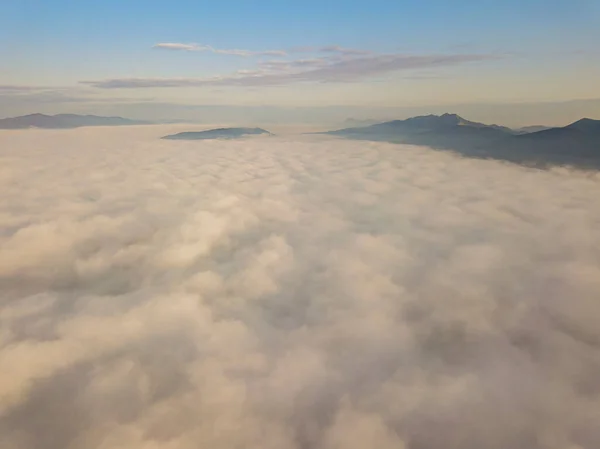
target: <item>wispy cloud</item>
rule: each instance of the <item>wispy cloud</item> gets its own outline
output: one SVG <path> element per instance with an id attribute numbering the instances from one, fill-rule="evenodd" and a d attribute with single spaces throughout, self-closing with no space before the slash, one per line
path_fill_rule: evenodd
<path id="1" fill-rule="evenodd" d="M 255 56 L 287 56 L 286 52 L 282 50 L 277 50 L 255 51 L 239 49 L 218 49 L 208 45 L 204 45 L 193 43 L 186 44 L 184 43 L 158 43 L 152 47 L 156 49 L 179 51 L 202 52 L 208 52 L 218 54 L 246 57 Z"/>
<path id="2" fill-rule="evenodd" d="M 373 51 L 361 49 L 348 48 L 337 45 L 332 45 L 317 47 L 313 46 L 295 47 L 288 50 L 273 50 L 255 51 L 243 49 L 219 49 L 209 45 L 194 43 L 170 43 L 158 43 L 153 46 L 154 49 L 177 51 L 198 52 L 208 52 L 218 54 L 240 56 L 244 57 L 255 56 L 286 56 L 291 53 L 322 53 L 343 55 L 350 56 L 354 56 L 374 54 Z"/>
<path id="3" fill-rule="evenodd" d="M 340 59 L 329 57 L 322 57 L 320 58 L 290 60 L 273 60 L 261 61 L 257 64 L 259 69 L 264 72 L 270 71 L 275 72 L 290 72 L 294 70 L 304 69 L 305 70 L 325 67 Z"/>
<path id="4" fill-rule="evenodd" d="M 345 55 L 364 55 L 373 54 L 373 51 L 358 49 L 346 48 L 335 45 L 320 47 L 317 51 L 328 53 L 337 53 Z"/>
<path id="5" fill-rule="evenodd" d="M 358 49 L 342 47 L 338 45 L 329 45 L 327 46 L 322 46 L 318 47 L 314 46 L 308 46 L 294 47 L 287 51 L 290 53 L 335 53 L 345 55 L 364 55 L 373 54 L 376 53 L 370 50 Z"/>
<path id="6" fill-rule="evenodd" d="M 49 88 L 37 86 L 13 85 L 0 85 L 0 93 L 21 94 L 26 94 L 32 92 L 48 89 Z"/>
<path id="7" fill-rule="evenodd" d="M 259 64 L 258 70 L 249 71 L 239 71 L 235 74 L 208 78 L 118 78 L 94 81 L 81 81 L 85 84 L 104 89 L 123 88 L 189 87 L 208 86 L 271 86 L 305 82 L 349 82 L 362 80 L 398 71 L 450 66 L 493 59 L 498 56 L 479 54 L 421 55 L 388 54 L 386 55 L 371 55 L 358 57 L 330 58 L 319 58 L 290 61 L 268 61 Z"/>

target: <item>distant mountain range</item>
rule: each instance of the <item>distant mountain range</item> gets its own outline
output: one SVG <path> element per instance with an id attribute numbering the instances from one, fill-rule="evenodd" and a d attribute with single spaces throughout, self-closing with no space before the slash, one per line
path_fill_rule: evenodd
<path id="1" fill-rule="evenodd" d="M 600 169 L 600 120 L 585 118 L 564 127 L 533 126 L 515 129 L 494 124 L 490 125 L 467 120 L 455 114 L 446 113 L 442 115 L 427 115 L 372 124 L 370 120 L 347 119 L 346 123 L 356 125 L 324 133 L 352 139 L 384 141 L 429 146 L 437 149 L 454 151 L 470 157 L 499 159 L 528 165 L 543 166 L 558 164 Z M 63 114 L 53 115 L 32 114 L 19 117 L 0 119 L 0 129 L 21 129 L 34 128 L 61 129 L 88 126 L 117 126 L 151 124 L 152 122 L 133 120 L 120 117 L 106 117 L 91 115 Z M 162 137 L 173 140 L 232 139 L 252 135 L 271 134 L 262 128 L 220 128 L 201 131 L 185 132 Z"/>
<path id="2" fill-rule="evenodd" d="M 325 133 L 353 139 L 385 141 L 428 146 L 436 148 L 455 151 L 471 157 L 493 158 L 537 166 L 556 164 L 564 164 L 582 167 L 600 168 L 600 120 L 583 119 L 564 127 L 514 130 L 506 127 L 469 121 L 455 114 L 443 114 L 414 117 L 404 120 L 396 120 L 363 127 L 346 128 Z"/>
<path id="3" fill-rule="evenodd" d="M 64 129 L 81 127 L 86 126 L 118 126 L 133 125 L 150 124 L 150 122 L 140 121 L 127 119 L 120 117 L 104 117 L 92 115 L 63 114 L 53 115 L 46 115 L 37 113 L 18 117 L 0 119 L 0 129 L 24 129 L 33 128 L 56 129 Z"/>
<path id="4" fill-rule="evenodd" d="M 351 127 L 358 127 L 369 126 L 375 124 L 377 124 L 382 122 L 382 120 L 370 119 L 359 119 L 349 118 L 344 121 L 344 126 Z"/>
<path id="5" fill-rule="evenodd" d="M 272 134 L 261 128 L 219 128 L 217 129 L 213 129 L 195 132 L 183 132 L 162 137 L 162 139 L 177 140 L 194 140 L 217 139 L 233 139 L 251 135 Z"/>
<path id="6" fill-rule="evenodd" d="M 528 126 L 520 128 L 514 129 L 515 133 L 518 134 L 523 134 L 532 133 L 549 129 L 553 128 L 552 127 L 539 125 L 535 125 L 531 126 Z"/>
<path id="7" fill-rule="evenodd" d="M 495 127 L 514 134 L 522 134 L 535 132 L 549 129 L 552 127 L 540 125 L 527 126 L 519 128 L 512 128 L 496 125 L 485 125 L 481 123 L 473 122 L 466 120 L 455 114 L 445 114 L 449 119 L 453 120 L 457 123 L 468 124 L 472 126 L 488 126 Z M 387 123 L 386 121 L 373 119 L 362 119 L 348 118 L 342 123 L 346 128 L 357 127 L 365 127 L 377 124 Z M 422 122 L 435 117 L 435 114 L 430 116 L 425 116 L 415 117 L 409 120 L 421 121 Z"/>

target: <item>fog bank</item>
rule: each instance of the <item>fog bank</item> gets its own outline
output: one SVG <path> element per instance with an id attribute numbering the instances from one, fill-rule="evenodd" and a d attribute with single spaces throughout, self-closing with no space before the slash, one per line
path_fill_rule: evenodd
<path id="1" fill-rule="evenodd" d="M 406 448 L 411 449 L 592 449 L 600 446 L 600 175 L 559 168 L 543 172 L 500 162 L 467 159 L 426 148 L 315 137 L 271 137 L 232 141 L 163 141 L 164 127 L 0 132 L 0 449 L 192 449 L 201 448 L 312 449 Z"/>

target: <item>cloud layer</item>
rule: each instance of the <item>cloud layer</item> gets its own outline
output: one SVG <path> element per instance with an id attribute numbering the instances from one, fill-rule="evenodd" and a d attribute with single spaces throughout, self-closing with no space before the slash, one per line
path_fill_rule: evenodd
<path id="1" fill-rule="evenodd" d="M 491 161 L 471 160 L 418 147 L 324 139 L 273 137 L 239 141 L 169 142 L 156 139 L 173 129 L 141 128 L 0 132 L 0 301 L 0 448 L 101 449 L 273 448 L 548 449 L 596 448 L 600 443 L 600 302 L 599 176 L 564 169 L 543 172 Z"/>

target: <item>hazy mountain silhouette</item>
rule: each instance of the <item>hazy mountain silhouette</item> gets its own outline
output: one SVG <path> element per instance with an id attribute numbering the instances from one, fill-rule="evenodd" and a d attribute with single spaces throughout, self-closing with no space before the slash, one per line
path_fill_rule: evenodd
<path id="1" fill-rule="evenodd" d="M 36 113 L 28 115 L 4 119 L 0 119 L 0 129 L 17 129 L 38 128 L 55 129 L 74 128 L 86 126 L 117 126 L 147 124 L 151 122 L 147 122 L 127 119 L 120 117 L 106 117 L 91 115 L 63 114 L 53 115 L 48 115 Z"/>
<path id="2" fill-rule="evenodd" d="M 584 118 L 580 120 L 569 125 L 564 128 L 569 129 L 577 130 L 582 132 L 600 134 L 600 120 L 596 120 L 587 118 Z"/>
<path id="3" fill-rule="evenodd" d="M 594 120 L 585 118 L 561 128 L 553 128 L 532 133 L 517 136 L 518 146 L 522 151 L 539 152 L 563 159 L 576 158 L 594 161 L 596 165 L 600 165 L 600 120 Z"/>
<path id="4" fill-rule="evenodd" d="M 234 139 L 249 135 L 272 134 L 261 128 L 219 128 L 217 129 L 213 129 L 195 132 L 183 132 L 162 137 L 162 139 L 179 140 L 192 140 L 215 139 Z"/>
<path id="5" fill-rule="evenodd" d="M 503 139 L 514 134 L 512 129 L 495 125 L 487 125 L 466 120 L 455 114 L 445 114 L 440 116 L 434 115 L 420 116 L 402 120 L 396 120 L 364 127 L 347 128 L 327 133 L 345 137 L 400 142 L 441 147 L 450 149 L 454 149 L 458 146 L 485 146 L 494 141 Z"/>
<path id="6" fill-rule="evenodd" d="M 469 121 L 455 114 L 446 114 L 450 119 L 468 126 L 483 127 L 490 127 L 503 130 L 515 134 L 520 134 L 531 133 L 549 129 L 553 127 L 541 125 L 535 125 L 516 128 L 512 128 L 496 125 L 488 125 L 481 123 Z M 364 127 L 377 124 L 382 124 L 383 120 L 367 119 L 360 119 L 348 118 L 343 123 L 344 126 L 348 128 L 357 127 Z M 434 118 L 439 116 L 431 115 L 433 116 L 423 116 L 423 118 Z M 398 120 L 397 122 L 402 122 L 402 120 Z M 412 119 L 416 119 L 419 117 L 415 117 Z"/>
<path id="7" fill-rule="evenodd" d="M 530 126 L 527 126 L 515 129 L 515 133 L 520 134 L 535 133 L 533 132 L 543 131 L 549 129 L 553 128 L 552 127 L 541 125 L 534 125 Z"/>
<path id="8" fill-rule="evenodd" d="M 381 123 L 382 122 L 381 120 L 371 119 L 361 119 L 349 118 L 345 120 L 344 119 L 343 125 L 349 127 L 361 127 L 368 126 Z"/>
<path id="9" fill-rule="evenodd" d="M 491 129 L 513 134 L 513 130 L 507 127 L 496 125 L 488 125 L 481 123 L 470 121 L 463 118 L 456 114 L 451 114 L 447 113 L 440 116 L 434 115 L 420 116 L 411 118 L 404 120 L 398 120 L 375 125 L 373 127 L 391 127 L 414 131 L 429 131 L 436 130 L 442 132 L 461 132 L 465 131 L 470 132 L 474 130 L 489 130 Z"/>
<path id="10" fill-rule="evenodd" d="M 564 127 L 545 129 L 535 132 L 524 133 L 497 125 L 488 125 L 467 120 L 455 114 L 445 114 L 440 116 L 432 115 L 415 117 L 404 120 L 397 120 L 364 127 L 349 128 L 328 132 L 327 134 L 356 139 L 385 141 L 418 145 L 424 145 L 439 149 L 455 151 L 470 157 L 491 158 L 537 166 L 564 164 L 587 168 L 600 168 L 600 120 L 584 119 Z"/>

